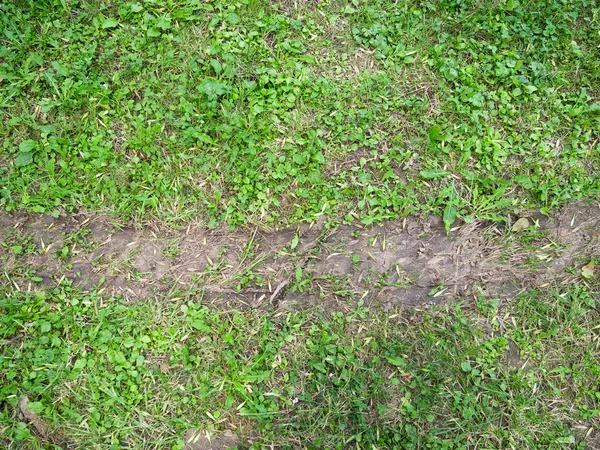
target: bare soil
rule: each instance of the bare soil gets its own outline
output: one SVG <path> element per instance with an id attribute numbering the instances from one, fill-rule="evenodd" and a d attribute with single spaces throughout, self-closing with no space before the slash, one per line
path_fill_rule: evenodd
<path id="1" fill-rule="evenodd" d="M 220 434 L 212 434 L 204 430 L 191 430 L 186 433 L 185 440 L 186 441 L 185 450 L 226 450 L 236 448 L 240 445 L 240 441 L 238 437 L 230 431 L 226 431 Z"/>
<path id="2" fill-rule="evenodd" d="M 424 220 L 412 217 L 371 228 L 345 224 L 332 229 L 319 222 L 298 228 L 274 231 L 250 230 L 235 232 L 209 230 L 191 224 L 183 230 L 164 230 L 150 226 L 140 229 L 118 225 L 106 216 L 83 214 L 57 218 L 33 214 L 0 214 L 0 260 L 4 272 L 16 289 L 29 290 L 52 286 L 66 279 L 72 280 L 74 286 L 84 290 L 101 289 L 136 302 L 151 296 L 162 298 L 190 295 L 213 304 L 255 308 L 301 308 L 323 303 L 333 309 L 347 308 L 359 301 L 388 308 L 398 305 L 420 307 L 481 295 L 510 299 L 526 288 L 582 280 L 580 268 L 600 252 L 600 210 L 597 204 L 574 203 L 549 217 L 533 212 L 519 215 L 528 218 L 532 226 L 520 232 L 513 232 L 510 225 L 500 225 L 478 221 L 458 226 L 447 235 L 439 218 Z"/>

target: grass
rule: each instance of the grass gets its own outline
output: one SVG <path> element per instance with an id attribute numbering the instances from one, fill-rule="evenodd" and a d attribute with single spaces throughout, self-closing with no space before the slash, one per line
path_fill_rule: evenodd
<path id="1" fill-rule="evenodd" d="M 512 304 L 501 308 L 495 299 L 480 297 L 472 307 L 457 305 L 437 309 L 384 312 L 360 306 L 346 313 L 325 313 L 319 308 L 302 312 L 215 311 L 194 297 L 131 304 L 98 292 L 81 293 L 64 283 L 47 292 L 10 292 L 6 283 L 0 306 L 2 312 L 0 372 L 2 399 L 0 418 L 5 448 L 54 448 L 19 419 L 17 402 L 24 391 L 29 395 L 30 408 L 42 417 L 55 438 L 55 443 L 77 448 L 182 448 L 186 430 L 203 428 L 215 431 L 230 429 L 249 435 L 251 449 L 269 445 L 279 448 L 585 448 L 581 440 L 589 429 L 597 429 L 600 406 L 597 329 L 600 325 L 597 304 L 599 286 L 574 286 L 525 292 Z"/>
<path id="2" fill-rule="evenodd" d="M 121 224 L 190 230 L 188 226 L 270 229 L 326 220 L 325 229 L 356 222 L 366 226 L 413 215 L 440 215 L 448 232 L 457 220 L 507 222 L 531 209 L 547 214 L 570 201 L 600 197 L 600 5 L 597 0 L 500 1 L 270 0 L 16 0 L 0 4 L 0 208 L 7 212 L 29 211 L 58 217 L 81 213 L 105 214 Z M 420 310 L 382 310 L 351 301 L 350 274 L 331 275 L 309 272 L 297 261 L 288 292 L 331 293 L 353 305 L 334 313 L 321 304 L 305 311 L 226 309 L 209 308 L 199 291 L 175 292 L 177 285 L 164 297 L 131 303 L 99 287 L 81 291 L 64 277 L 52 288 L 27 262 L 51 248 L 3 222 L 0 285 L 0 446 L 7 448 L 183 449 L 188 431 L 233 432 L 246 438 L 241 448 L 488 449 L 496 448 L 581 449 L 600 444 L 599 286 L 594 267 L 599 255 L 582 255 L 572 269 L 579 283 L 531 287 L 508 304 L 484 293 L 465 303 Z M 543 269 L 561 243 L 539 247 L 543 236 L 531 228 L 505 242 L 506 259 L 517 270 Z M 257 269 L 266 258 L 251 238 L 240 256 L 237 274 L 218 283 L 232 292 L 271 284 Z M 99 247 L 91 227 L 62 234 L 61 245 L 50 252 L 68 268 L 75 253 Z M 408 286 L 416 280 L 396 267 L 394 273 L 366 274 L 373 289 Z M 131 261 L 139 250 L 131 250 L 123 260 L 98 256 L 94 263 L 142 279 Z M 162 256 L 176 261 L 181 251 L 179 236 L 167 241 Z M 219 278 L 226 262 L 221 256 L 207 267 L 207 277 Z M 515 245 L 531 250 L 531 258 L 510 260 Z M 300 226 L 285 253 L 296 262 Z M 361 255 L 348 255 L 352 270 L 360 270 Z M 428 294 L 433 298 L 447 288 L 443 281 Z"/>
<path id="3" fill-rule="evenodd" d="M 456 218 L 505 220 L 512 212 L 534 207 L 545 212 L 569 199 L 599 195 L 599 131 L 598 6 L 596 1 L 500 2 L 439 1 L 435 2 L 280 2 L 245 0 L 237 2 L 174 0 L 168 2 L 32 1 L 20 0 L 3 6 L 0 16 L 3 32 L 0 43 L 0 137 L 3 149 L 0 170 L 0 205 L 9 211 L 22 209 L 56 215 L 83 210 L 100 211 L 142 223 L 153 218 L 176 226 L 195 218 L 207 224 L 278 226 L 314 220 L 318 214 L 368 224 L 413 213 L 442 215 L 449 227 Z"/>

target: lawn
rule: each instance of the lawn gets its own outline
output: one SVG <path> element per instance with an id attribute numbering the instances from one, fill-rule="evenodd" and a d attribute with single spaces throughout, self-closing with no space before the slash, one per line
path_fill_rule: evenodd
<path id="1" fill-rule="evenodd" d="M 481 298 L 468 310 L 457 305 L 430 311 L 397 311 L 386 314 L 359 305 L 350 312 L 324 315 L 318 311 L 258 313 L 239 310 L 217 311 L 193 301 L 128 303 L 96 293 L 80 294 L 63 285 L 48 293 L 10 293 L 0 302 L 3 352 L 1 366 L 3 407 L 0 416 L 7 448 L 81 448 L 182 449 L 184 433 L 196 427 L 215 432 L 232 429 L 254 443 L 254 448 L 413 448 L 460 449 L 465 448 L 594 449 L 579 442 L 592 435 L 598 445 L 598 418 L 600 414 L 598 324 L 597 293 L 599 288 L 572 287 L 561 291 L 533 291 L 522 295 L 509 307 L 499 309 L 497 302 Z M 50 433 L 46 437 L 17 418 L 18 402 L 25 392 L 29 397 L 29 409 L 42 416 Z"/>
<path id="2" fill-rule="evenodd" d="M 455 0 L 430 2 L 242 1 L 142 1 L 8 1 L 1 9 L 0 88 L 2 155 L 0 203 L 7 210 L 23 209 L 57 215 L 87 209 L 141 221 L 156 219 L 175 225 L 196 218 L 213 227 L 221 224 L 275 226 L 311 221 L 322 212 L 346 222 L 357 220 L 369 224 L 414 213 L 443 215 L 449 225 L 457 218 L 506 218 L 510 212 L 533 207 L 547 211 L 567 200 L 600 194 L 598 130 L 600 125 L 599 9 L 596 1 L 472 2 Z"/>
<path id="3" fill-rule="evenodd" d="M 11 449 L 201 449 L 206 437 L 233 436 L 239 448 L 476 449 L 600 449 L 600 231 L 600 3 L 596 0 L 434 0 L 427 2 L 412 0 L 14 0 L 0 4 L 0 446 Z"/>

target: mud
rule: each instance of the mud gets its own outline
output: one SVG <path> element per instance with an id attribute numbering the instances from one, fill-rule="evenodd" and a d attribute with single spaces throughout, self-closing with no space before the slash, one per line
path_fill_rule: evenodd
<path id="1" fill-rule="evenodd" d="M 320 222 L 298 228 L 275 231 L 254 230 L 234 232 L 208 230 L 191 224 L 183 230 L 164 230 L 152 226 L 142 229 L 121 226 L 105 216 L 81 214 L 57 219 L 33 214 L 0 214 L 0 260 L 5 276 L 16 289 L 27 290 L 53 286 L 67 279 L 79 290 L 98 289 L 136 301 L 149 297 L 168 298 L 188 295 L 205 302 L 255 308 L 279 307 L 286 309 L 326 304 L 336 309 L 349 307 L 360 301 L 381 305 L 386 309 L 397 305 L 421 307 L 481 295 L 510 299 L 526 288 L 581 281 L 580 267 L 600 253 L 600 210 L 597 204 L 573 204 L 549 217 L 534 213 L 523 213 L 513 219 L 528 217 L 533 226 L 516 234 L 509 226 L 478 221 L 458 226 L 448 235 L 439 219 L 422 220 L 412 217 L 378 226 L 366 227 L 343 225 L 333 229 Z"/>

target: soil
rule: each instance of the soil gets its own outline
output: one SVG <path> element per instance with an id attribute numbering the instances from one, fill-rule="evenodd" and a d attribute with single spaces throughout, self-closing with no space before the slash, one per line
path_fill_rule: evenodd
<path id="1" fill-rule="evenodd" d="M 58 218 L 26 213 L 0 214 L 0 260 L 16 289 L 29 290 L 52 286 L 67 279 L 77 288 L 85 290 L 98 289 L 136 301 L 150 297 L 163 298 L 190 295 L 216 305 L 256 308 L 302 308 L 320 303 L 337 310 L 348 308 L 360 301 L 388 309 L 397 306 L 423 307 L 457 299 L 470 299 L 478 295 L 494 296 L 502 300 L 511 299 L 523 289 L 541 285 L 568 283 L 581 278 L 581 267 L 600 252 L 600 210 L 597 204 L 574 203 L 549 217 L 532 212 L 513 218 L 527 217 L 533 226 L 520 232 L 512 232 L 510 226 L 477 221 L 457 226 L 447 235 L 439 218 L 424 220 L 412 217 L 378 226 L 341 225 L 333 230 L 320 222 L 298 228 L 273 231 L 254 230 L 234 232 L 206 229 L 191 224 L 183 230 L 164 230 L 151 226 L 141 229 L 118 225 L 105 215 L 83 214 Z"/>
<path id="2" fill-rule="evenodd" d="M 228 430 L 219 434 L 212 434 L 204 430 L 191 430 L 186 433 L 184 450 L 226 450 L 236 448 L 240 445 L 240 439 L 235 434 Z"/>

